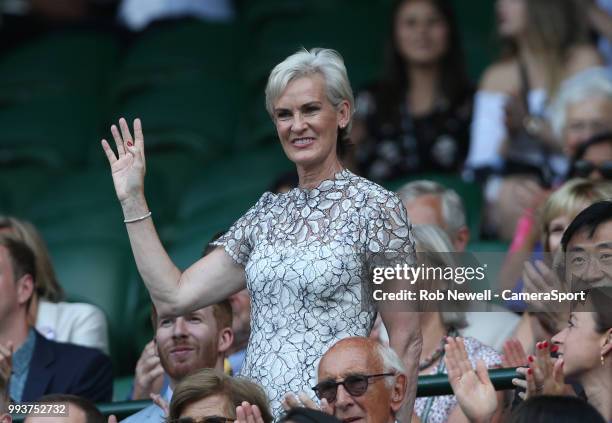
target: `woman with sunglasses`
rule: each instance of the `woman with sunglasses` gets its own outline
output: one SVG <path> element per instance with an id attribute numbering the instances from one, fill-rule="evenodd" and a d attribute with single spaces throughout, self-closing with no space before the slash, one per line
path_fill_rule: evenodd
<path id="1" fill-rule="evenodd" d="M 593 180 L 605 180 L 612 181 L 612 132 L 607 132 L 595 136 L 584 144 L 580 146 L 575 156 L 571 167 L 570 176 L 586 178 Z"/>
<path id="2" fill-rule="evenodd" d="M 282 412 L 281 401 L 284 393 L 301 391 L 315 382 L 315 362 L 337 340 L 352 336 L 368 336 L 376 314 L 362 288 L 372 283 L 370 272 L 376 266 L 387 266 L 389 256 L 398 264 L 414 264 L 414 246 L 405 209 L 396 195 L 346 169 L 341 159 L 350 133 L 354 104 L 353 95 L 342 57 L 332 49 L 299 50 L 272 69 L 266 89 L 266 107 L 275 125 L 281 146 L 289 160 L 296 165 L 300 186 L 280 195 L 267 192 L 215 243 L 216 249 L 184 271 L 179 270 L 168 256 L 157 234 L 144 194 L 145 157 L 142 127 L 139 119 L 134 122 L 134 139 L 125 119 L 111 129 L 118 151 L 117 157 L 106 141 L 101 142 L 110 164 L 116 192 L 122 206 L 133 253 L 140 273 L 160 315 L 178 315 L 216 303 L 245 288 L 251 295 L 251 333 L 241 374 L 257 382 L 266 389 L 277 417 Z M 391 344 L 403 358 L 411 378 L 416 378 L 416 367 L 421 341 L 417 317 L 380 310 L 390 335 Z M 411 382 L 408 404 L 410 410 L 417 385 Z"/>

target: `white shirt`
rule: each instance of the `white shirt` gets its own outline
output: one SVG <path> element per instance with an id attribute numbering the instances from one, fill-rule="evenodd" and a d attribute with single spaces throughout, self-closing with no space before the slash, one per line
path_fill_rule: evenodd
<path id="1" fill-rule="evenodd" d="M 36 328 L 45 338 L 59 342 L 64 342 L 99 349 L 108 355 L 109 349 L 107 322 L 104 313 L 96 306 L 84 303 L 70 303 L 66 302 L 52 303 L 41 299 L 39 303 L 36 324 Z"/>

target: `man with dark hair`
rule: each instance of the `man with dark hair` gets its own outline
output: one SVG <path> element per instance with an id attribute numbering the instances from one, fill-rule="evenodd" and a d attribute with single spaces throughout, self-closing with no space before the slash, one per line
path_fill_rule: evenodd
<path id="1" fill-rule="evenodd" d="M 612 281 L 612 260 L 608 258 L 612 256 L 612 201 L 602 201 L 592 204 L 577 215 L 564 232 L 561 242 L 562 250 L 565 254 L 564 263 L 564 278 L 567 283 L 574 282 L 573 290 L 580 289 L 584 284 L 588 287 L 610 285 Z M 576 286 L 576 282 L 580 283 L 580 286 Z"/>
<path id="2" fill-rule="evenodd" d="M 107 419 L 103 415 L 92 402 L 84 398 L 73 395 L 63 394 L 51 394 L 40 398 L 37 402 L 44 404 L 55 405 L 63 407 L 65 411 L 64 416 L 57 415 L 53 416 L 53 423 L 107 423 Z M 24 423 L 48 423 L 51 418 L 47 416 L 29 415 L 25 418 Z"/>
<path id="3" fill-rule="evenodd" d="M 173 395 L 173 391 L 178 383 L 191 373 L 204 368 L 212 368 L 223 373 L 225 355 L 233 341 L 232 324 L 232 310 L 228 299 L 220 303 L 200 309 L 186 315 L 176 317 L 159 315 L 153 306 L 152 317 L 155 329 L 154 348 L 162 369 L 169 376 L 169 383 L 158 402 L 169 402 Z M 155 421 L 162 421 L 165 416 L 165 410 L 156 405 L 152 405 L 129 417 L 124 421 L 129 423 Z M 146 378 L 146 371 L 140 373 L 137 368 L 136 384 L 140 384 L 139 379 Z M 154 366 L 150 371 L 155 371 Z"/>
<path id="4" fill-rule="evenodd" d="M 110 359 L 99 351 L 94 349 L 50 341 L 41 336 L 28 322 L 28 305 L 32 297 L 36 275 L 33 252 L 22 242 L 5 235 L 0 235 L 0 313 L 0 357 L 0 362 L 6 360 L 7 350 L 12 350 L 12 372 L 9 388 L 10 397 L 17 402 L 35 401 L 45 394 L 56 393 L 67 393 L 85 397 L 93 401 L 110 401 L 112 397 L 112 371 Z"/>

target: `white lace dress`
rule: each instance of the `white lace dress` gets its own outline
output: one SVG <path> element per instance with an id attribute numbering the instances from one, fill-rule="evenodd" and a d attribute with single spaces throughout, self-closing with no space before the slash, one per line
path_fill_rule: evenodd
<path id="1" fill-rule="evenodd" d="M 314 395 L 310 388 L 316 384 L 316 368 L 321 355 L 337 340 L 347 337 L 368 335 L 376 314 L 369 305 L 367 291 L 371 280 L 368 275 L 375 256 L 385 252 L 409 265 L 415 262 L 414 247 L 405 209 L 397 196 L 374 183 L 344 170 L 312 189 L 296 188 L 284 194 L 265 193 L 254 206 L 243 215 L 216 244 L 223 246 L 233 259 L 245 267 L 247 285 L 251 298 L 251 334 L 241 375 L 252 379 L 265 389 L 270 399 L 274 414 L 278 417 L 283 412 L 280 403 L 285 393 L 303 391 Z"/>

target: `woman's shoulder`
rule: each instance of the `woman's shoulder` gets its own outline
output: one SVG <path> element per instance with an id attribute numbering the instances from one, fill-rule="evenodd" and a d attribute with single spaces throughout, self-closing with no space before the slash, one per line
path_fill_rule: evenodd
<path id="1" fill-rule="evenodd" d="M 492 347 L 483 343 L 477 339 L 472 337 L 465 337 L 464 342 L 469 359 L 475 365 L 477 360 L 483 360 L 488 367 L 493 367 L 500 366 L 502 363 L 501 355 Z"/>
<path id="2" fill-rule="evenodd" d="M 518 65 L 515 59 L 508 59 L 496 62 L 486 68 L 480 81 L 479 90 L 486 91 L 493 91 L 508 94 L 512 94 L 518 91 L 519 83 Z"/>
<path id="3" fill-rule="evenodd" d="M 603 64 L 602 58 L 597 49 L 593 46 L 589 44 L 581 44 L 573 46 L 569 49 L 568 53 L 566 73 L 566 79 L 589 68 L 600 66 Z"/>
<path id="4" fill-rule="evenodd" d="M 358 175 L 353 175 L 353 183 L 359 191 L 364 194 L 364 199 L 368 205 L 383 205 L 392 206 L 401 204 L 399 197 L 395 192 L 389 190 L 377 183 Z"/>

